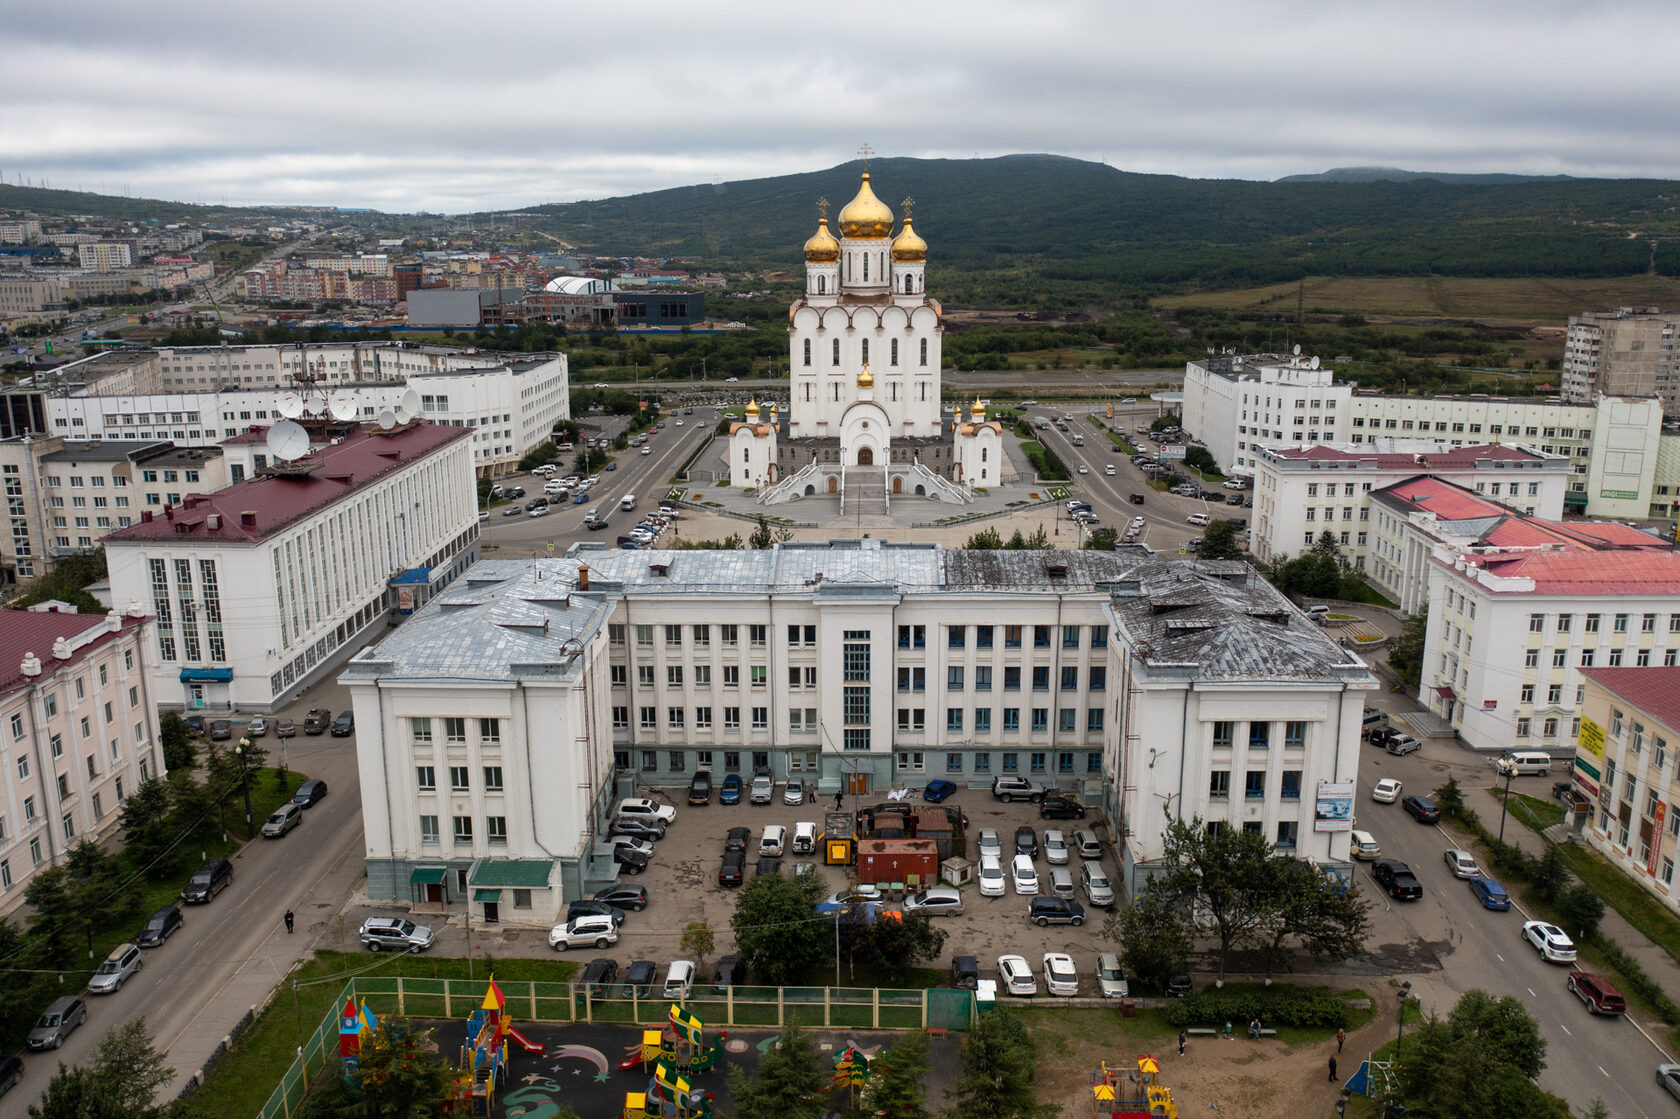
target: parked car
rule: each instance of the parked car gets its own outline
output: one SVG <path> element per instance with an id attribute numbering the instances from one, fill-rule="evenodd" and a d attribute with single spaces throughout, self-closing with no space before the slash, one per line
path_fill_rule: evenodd
<path id="1" fill-rule="evenodd" d="M 1373 879 L 1391 896 L 1398 900 L 1419 900 L 1422 895 L 1421 885 L 1405 863 L 1394 860 L 1378 860 L 1372 864 Z"/>
<path id="2" fill-rule="evenodd" d="M 785 847 L 787 830 L 784 825 L 777 824 L 765 825 L 761 835 L 759 845 L 759 855 L 764 856 L 782 856 Z"/>
<path id="3" fill-rule="evenodd" d="M 675 822 L 677 814 L 673 806 L 662 804 L 647 798 L 625 798 L 620 800 L 614 812 L 615 816 L 627 818 L 634 817 L 659 821 L 661 825 L 668 825 Z"/>
<path id="4" fill-rule="evenodd" d="M 1402 807 L 1420 823 L 1436 823 L 1440 818 L 1440 810 L 1433 800 L 1427 797 L 1414 795 L 1403 798 Z"/>
<path id="5" fill-rule="evenodd" d="M 745 827 L 734 827 L 727 830 L 724 851 L 746 851 L 750 843 L 752 834 L 750 829 Z"/>
<path id="6" fill-rule="evenodd" d="M 22 1080 L 24 1075 L 24 1065 L 22 1059 L 14 1054 L 7 1054 L 0 1058 L 0 1096 L 4 1096 Z"/>
<path id="7" fill-rule="evenodd" d="M 565 920 L 570 921 L 583 916 L 610 916 L 618 926 L 622 926 L 626 916 L 624 910 L 610 904 L 587 899 L 578 899 L 569 903 Z"/>
<path id="8" fill-rule="evenodd" d="M 1164 996 L 1171 998 L 1182 998 L 1193 992 L 1193 983 L 1191 977 L 1185 973 L 1171 977 L 1168 981 L 1164 990 Z"/>
<path id="9" fill-rule="evenodd" d="M 332 714 L 330 710 L 322 708 L 311 708 L 306 715 L 303 728 L 306 735 L 313 736 L 324 734 L 327 730 L 332 720 Z"/>
<path id="10" fill-rule="evenodd" d="M 903 904 L 903 910 L 906 915 L 920 913 L 929 916 L 954 915 L 963 913 L 963 905 L 961 895 L 957 889 L 949 887 L 932 887 L 924 891 L 905 898 Z"/>
<path id="11" fill-rule="evenodd" d="M 742 884 L 745 860 L 745 851 L 731 849 L 724 852 L 718 874 L 718 882 L 720 886 L 737 886 Z"/>
<path id="12" fill-rule="evenodd" d="M 269 816 L 261 828 L 261 835 L 265 838 L 281 838 L 301 823 L 303 810 L 302 805 L 289 801 L 282 805 Z"/>
<path id="13" fill-rule="evenodd" d="M 993 778 L 992 795 L 1006 804 L 1016 799 L 1022 799 L 1036 802 L 1044 797 L 1044 789 L 1022 776 L 999 776 Z"/>
<path id="14" fill-rule="evenodd" d="M 1381 849 L 1371 833 L 1365 831 L 1355 830 L 1350 833 L 1350 851 L 1351 857 L 1357 860 L 1375 860 L 1381 856 Z"/>
<path id="15" fill-rule="evenodd" d="M 714 969 L 713 988 L 717 991 L 726 991 L 743 983 L 746 976 L 746 967 L 737 955 L 728 955 L 719 959 Z"/>
<path id="16" fill-rule="evenodd" d="M 754 774 L 750 788 L 749 799 L 752 804 L 769 804 L 773 798 L 774 790 L 774 779 L 767 773 Z"/>
<path id="17" fill-rule="evenodd" d="M 597 891 L 591 895 L 591 900 L 613 906 L 621 910 L 640 912 L 648 904 L 648 893 L 644 886 L 630 884 L 617 884 Z"/>
<path id="18" fill-rule="evenodd" d="M 818 836 L 816 823 L 809 821 L 801 821 L 795 823 L 791 847 L 791 853 L 796 855 L 812 853 L 815 849 Z"/>
<path id="19" fill-rule="evenodd" d="M 977 877 L 982 895 L 992 897 L 1004 896 L 1006 890 L 1006 882 L 1000 860 L 996 857 L 988 856 L 981 858 Z"/>
<path id="20" fill-rule="evenodd" d="M 710 803 L 712 786 L 710 771 L 702 769 L 696 772 L 690 782 L 687 802 L 691 805 L 705 805 Z"/>
<path id="21" fill-rule="evenodd" d="M 652 960 L 634 960 L 625 973 L 625 985 L 639 997 L 645 998 L 651 994 L 658 972 L 657 966 Z"/>
<path id="22" fill-rule="evenodd" d="M 191 903 L 208 903 L 232 882 L 233 869 L 229 860 L 224 857 L 217 857 L 209 860 L 194 874 L 182 892 L 182 900 Z"/>
<path id="23" fill-rule="evenodd" d="M 1522 926 L 1522 938 L 1538 951 L 1542 958 L 1549 962 L 1574 963 L 1577 957 L 1576 948 L 1568 936 L 1558 926 L 1542 921 L 1527 921 Z"/>
<path id="24" fill-rule="evenodd" d="M 1100 863 L 1093 860 L 1085 860 L 1081 865 L 1080 880 L 1090 904 L 1101 907 L 1108 907 L 1114 905 L 1116 900 L 1115 894 Z"/>
<path id="25" fill-rule="evenodd" d="M 981 858 L 990 857 L 1001 859 L 1002 855 L 1001 843 L 997 830 L 992 828 L 986 828 L 979 831 L 977 842 L 978 853 Z"/>
<path id="26" fill-rule="evenodd" d="M 1392 778 L 1385 778 L 1378 781 L 1373 789 L 1372 798 L 1375 802 L 1386 803 L 1393 803 L 1399 798 L 1402 788 L 1402 782 Z"/>
<path id="27" fill-rule="evenodd" d="M 302 782 L 293 796 L 292 802 L 306 809 L 325 797 L 329 791 L 326 781 L 319 779 L 309 779 Z"/>
<path id="28" fill-rule="evenodd" d="M 634 875 L 639 875 L 644 871 L 651 861 L 651 855 L 645 850 L 627 846 L 619 846 L 614 849 L 613 857 L 622 872 Z"/>
<path id="29" fill-rule="evenodd" d="M 1052 924 L 1068 924 L 1080 927 L 1084 922 L 1084 909 L 1079 903 L 1058 897 L 1035 897 L 1029 905 L 1029 918 L 1033 923 L 1042 927 Z"/>
<path id="30" fill-rule="evenodd" d="M 296 724 L 293 719 L 285 717 L 276 718 L 275 731 L 277 738 L 285 738 L 294 737 L 297 732 Z"/>
<path id="31" fill-rule="evenodd" d="M 578 980 L 592 997 L 603 997 L 608 993 L 612 984 L 616 982 L 619 969 L 616 961 L 606 957 L 599 957 L 590 961 L 579 974 Z"/>
<path id="32" fill-rule="evenodd" d="M 719 787 L 719 804 L 730 805 L 738 804 L 741 798 L 742 788 L 742 780 L 739 774 L 733 773 L 728 773 L 724 777 Z"/>
<path id="33" fill-rule="evenodd" d="M 1043 847 L 1045 858 L 1050 865 L 1067 865 L 1070 860 L 1069 850 L 1062 832 L 1058 830 L 1051 829 L 1045 831 L 1043 839 Z"/>
<path id="34" fill-rule="evenodd" d="M 209 735 L 212 741 L 226 741 L 232 738 L 231 721 L 223 719 L 211 720 Z"/>
<path id="35" fill-rule="evenodd" d="M 1100 859 L 1102 852 L 1101 844 L 1094 832 L 1084 829 L 1076 830 L 1073 837 L 1074 849 L 1081 859 Z"/>
<path id="36" fill-rule="evenodd" d="M 695 978 L 696 966 L 691 960 L 675 960 L 668 967 L 662 991 L 662 998 L 682 1001 L 688 998 Z"/>
<path id="37" fill-rule="evenodd" d="M 354 717 L 353 712 L 348 710 L 339 714 L 333 721 L 330 728 L 330 734 L 334 737 L 347 737 L 354 733 Z"/>
<path id="38" fill-rule="evenodd" d="M 171 903 L 160 908 L 151 916 L 135 938 L 135 942 L 143 948 L 160 947 L 170 936 L 184 926 L 183 913 L 179 905 Z"/>
<path id="39" fill-rule="evenodd" d="M 1095 971 L 1100 996 L 1106 998 L 1129 998 L 1129 984 L 1125 978 L 1116 954 L 1112 952 L 1101 952 L 1097 958 Z"/>
<path id="40" fill-rule="evenodd" d="M 658 821 L 639 817 L 613 817 L 609 827 L 609 836 L 625 836 L 646 840 L 652 842 L 664 838 L 665 830 Z"/>
<path id="41" fill-rule="evenodd" d="M 951 967 L 953 984 L 957 989 L 976 990 L 978 985 L 978 965 L 975 957 L 968 955 L 958 955 L 953 957 Z"/>
<path id="42" fill-rule="evenodd" d="M 255 717 L 248 721 L 246 727 L 246 736 L 252 738 L 260 738 L 266 736 L 270 728 L 268 720 L 264 717 Z"/>
<path id="43" fill-rule="evenodd" d="M 1366 730 L 1366 738 L 1373 745 L 1381 747 L 1386 746 L 1390 737 L 1397 736 L 1401 733 L 1386 723 L 1379 723 Z"/>
<path id="44" fill-rule="evenodd" d="M 1481 872 L 1474 857 L 1470 852 L 1460 849 L 1447 849 L 1444 854 L 1444 860 L 1455 877 L 1462 879 L 1470 879 L 1479 877 Z"/>
<path id="45" fill-rule="evenodd" d="M 1077 997 L 1079 990 L 1077 970 L 1071 957 L 1064 953 L 1045 953 L 1042 958 L 1042 967 L 1048 994 L 1069 997 Z"/>
<path id="46" fill-rule="evenodd" d="M 362 943 L 372 952 L 391 950 L 418 953 L 432 946 L 434 939 L 433 931 L 429 927 L 420 926 L 405 918 L 397 917 L 373 917 L 366 920 L 360 928 L 358 934 Z"/>
<path id="47" fill-rule="evenodd" d="M 1421 749 L 1421 742 L 1416 738 L 1407 734 L 1390 735 L 1383 748 L 1393 756 L 1402 756 L 1416 752 Z"/>
<path id="48" fill-rule="evenodd" d="M 118 991 L 125 981 L 143 967 L 143 954 L 139 946 L 133 943 L 124 943 L 117 946 L 98 967 L 88 984 L 88 993 L 93 994 L 109 994 Z"/>
<path id="49" fill-rule="evenodd" d="M 1086 807 L 1070 797 L 1055 795 L 1042 797 L 1039 807 L 1040 819 L 1084 819 L 1086 814 Z"/>
<path id="50" fill-rule="evenodd" d="M 1016 856 L 1025 856 L 1030 860 L 1036 858 L 1039 852 L 1038 838 L 1035 829 L 1028 825 L 1023 825 L 1016 830 L 1014 840 Z"/>
<path id="51" fill-rule="evenodd" d="M 1031 997 L 1037 994 L 1037 981 L 1026 959 L 1022 956 L 1010 954 L 1001 956 L 997 959 L 997 970 L 1002 987 L 1007 994 L 1018 997 Z"/>
<path id="52" fill-rule="evenodd" d="M 956 783 L 942 779 L 929 782 L 924 788 L 922 794 L 922 800 L 938 804 L 953 795 L 957 790 Z"/>
<path id="53" fill-rule="evenodd" d="M 609 917 L 595 915 L 582 917 L 554 926 L 549 935 L 548 942 L 551 948 L 561 952 L 577 945 L 592 945 L 597 948 L 604 948 L 618 940 L 617 924 Z"/>
<path id="54" fill-rule="evenodd" d="M 1486 909 L 1501 911 L 1509 910 L 1511 906 L 1510 898 L 1501 883 L 1483 876 L 1469 880 L 1471 892 Z"/>
<path id="55" fill-rule="evenodd" d="M 86 1021 L 87 1009 L 85 1000 L 79 995 L 66 995 L 53 1001 L 39 1018 L 27 1038 L 27 1047 L 32 1050 L 58 1049 L 70 1033 Z"/>
<path id="56" fill-rule="evenodd" d="M 788 778 L 784 785 L 783 800 L 784 805 L 797 806 L 805 803 L 805 785 L 803 779 L 797 776 Z"/>
<path id="57" fill-rule="evenodd" d="M 1571 971 L 1567 981 L 1567 988 L 1579 997 L 1593 1014 L 1618 1015 L 1625 1013 L 1626 1005 L 1624 998 L 1606 977 L 1579 971 Z"/>

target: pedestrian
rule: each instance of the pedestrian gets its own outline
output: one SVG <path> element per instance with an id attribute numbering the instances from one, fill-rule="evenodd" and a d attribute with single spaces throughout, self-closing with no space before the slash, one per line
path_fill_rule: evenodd
<path id="1" fill-rule="evenodd" d="M 1339 1028 L 1336 1036 L 1337 1044 L 1337 1049 L 1338 1055 L 1342 1050 L 1346 1035 L 1345 1029 Z"/>
<path id="2" fill-rule="evenodd" d="M 843 799 L 844 793 L 842 789 L 835 794 L 835 811 L 840 811 L 843 806 Z"/>
<path id="3" fill-rule="evenodd" d="M 1261 1035 L 1261 1022 L 1257 1015 L 1251 1022 L 1249 1028 L 1250 1038 L 1257 1041 Z"/>
<path id="4" fill-rule="evenodd" d="M 287 933 L 292 934 L 294 930 L 294 912 L 289 908 L 285 913 L 284 918 Z"/>
<path id="5" fill-rule="evenodd" d="M 1178 1055 L 1182 1057 L 1185 1055 L 1187 1040 L 1187 1034 L 1185 1030 L 1181 1028 L 1178 1038 Z"/>
<path id="6" fill-rule="evenodd" d="M 1331 1055 L 1328 1064 L 1329 1072 L 1328 1079 L 1331 1083 L 1337 1080 L 1337 1060 L 1335 1055 Z"/>

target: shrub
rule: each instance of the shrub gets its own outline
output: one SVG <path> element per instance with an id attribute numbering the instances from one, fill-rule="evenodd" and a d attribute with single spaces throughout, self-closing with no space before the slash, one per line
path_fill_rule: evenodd
<path id="1" fill-rule="evenodd" d="M 1218 1025 L 1228 1021 L 1241 1030 L 1257 1016 L 1267 1028 L 1286 1026 L 1325 1028 L 1340 1027 L 1347 1024 L 1349 1013 L 1345 997 L 1324 989 L 1277 986 L 1255 990 L 1214 990 L 1198 992 L 1169 1003 L 1165 1010 L 1169 1024 L 1180 1029 L 1193 1025 Z"/>
<path id="2" fill-rule="evenodd" d="M 1664 989 L 1647 974 L 1638 960 L 1616 943 L 1604 938 L 1597 938 L 1597 946 L 1633 992 L 1648 1002 L 1665 1022 L 1671 1025 L 1680 1025 L 1680 1009 Z"/>

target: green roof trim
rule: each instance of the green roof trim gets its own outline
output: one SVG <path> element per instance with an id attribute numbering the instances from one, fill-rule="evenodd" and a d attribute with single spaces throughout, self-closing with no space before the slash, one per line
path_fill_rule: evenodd
<path id="1" fill-rule="evenodd" d="M 474 887 L 505 888 L 548 888 L 554 867 L 553 861 L 540 859 L 524 860 L 483 860 L 475 866 L 469 878 L 469 884 Z"/>
<path id="2" fill-rule="evenodd" d="M 431 885 L 442 884 L 447 873 L 447 868 L 439 867 L 422 867 L 411 870 L 410 885 Z"/>

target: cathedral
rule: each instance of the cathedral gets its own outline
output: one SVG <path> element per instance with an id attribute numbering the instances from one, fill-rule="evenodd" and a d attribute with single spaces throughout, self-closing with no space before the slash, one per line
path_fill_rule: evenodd
<path id="1" fill-rule="evenodd" d="M 941 411 L 942 306 L 924 292 L 927 243 L 914 231 L 908 198 L 901 229 L 894 235 L 895 213 L 875 195 L 866 165 L 857 195 L 838 213 L 839 239 L 830 232 L 825 202 L 819 202 L 818 230 L 805 244 L 805 294 L 788 309 L 790 402 L 787 415 L 749 403 L 743 422 L 732 425 L 728 443 L 732 484 L 755 489 L 758 502 L 772 504 L 820 495 L 837 495 L 844 511 L 886 512 L 900 496 L 960 504 L 973 501 L 973 491 L 999 485 L 1003 472 L 1001 423 L 987 420 L 981 402 L 948 416 Z"/>

